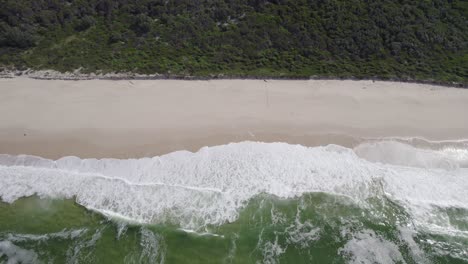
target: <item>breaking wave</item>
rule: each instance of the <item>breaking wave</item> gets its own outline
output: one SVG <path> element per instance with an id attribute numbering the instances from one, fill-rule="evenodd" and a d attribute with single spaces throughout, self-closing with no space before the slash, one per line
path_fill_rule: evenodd
<path id="1" fill-rule="evenodd" d="M 117 217 L 140 223 L 172 223 L 189 230 L 199 230 L 209 225 L 219 225 L 237 220 L 240 211 L 255 196 L 264 193 L 285 199 L 298 197 L 306 193 L 326 193 L 348 197 L 361 206 L 367 206 L 367 199 L 385 197 L 405 207 L 414 218 L 415 224 L 440 231 L 466 234 L 468 230 L 459 230 L 446 221 L 434 220 L 433 213 L 448 208 L 468 208 L 468 190 L 467 149 L 460 148 L 440 149 L 422 149 L 397 141 L 364 142 L 352 149 L 334 145 L 319 147 L 308 147 L 278 143 L 244 142 L 212 147 L 204 147 L 195 153 L 180 151 L 157 157 L 136 159 L 82 159 L 75 157 L 65 157 L 58 160 L 50 160 L 34 156 L 22 155 L 18 156 L 0 155 L 0 196 L 3 201 L 11 203 L 21 197 L 34 195 L 53 198 L 75 198 L 78 203 L 88 208 L 113 217 Z"/>

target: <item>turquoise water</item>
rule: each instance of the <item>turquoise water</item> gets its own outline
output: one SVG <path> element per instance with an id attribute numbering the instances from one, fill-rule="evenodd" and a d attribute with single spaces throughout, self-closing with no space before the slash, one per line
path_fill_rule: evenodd
<path id="1" fill-rule="evenodd" d="M 372 208 L 364 209 L 350 202 L 346 198 L 317 193 L 305 195 L 298 199 L 282 200 L 264 194 L 254 198 L 240 214 L 237 221 L 214 227 L 208 227 L 206 232 L 188 233 L 175 226 L 130 224 L 117 219 L 108 219 L 97 213 L 87 210 L 71 200 L 52 200 L 33 197 L 20 199 L 12 204 L 1 204 L 0 231 L 0 249 L 4 252 L 1 261 L 7 262 L 9 258 L 34 263 L 224 263 L 342 263 L 365 261 L 363 263 L 467 263 L 466 252 L 467 238 L 445 235 L 437 235 L 415 231 L 410 218 L 401 207 L 389 201 L 370 201 Z M 455 210 L 447 214 L 468 232 L 468 210 Z"/>
<path id="2" fill-rule="evenodd" d="M 168 157 L 142 161 L 96 160 L 68 160 L 62 164 L 29 156 L 17 157 L 5 156 L 0 167 L 0 194 L 4 202 L 0 202 L 0 263 L 468 263 L 468 211 L 465 197 L 468 177 L 462 156 L 438 156 L 426 150 L 424 169 L 415 160 L 411 166 L 398 164 L 404 161 L 386 158 L 387 164 L 367 162 L 364 158 L 367 153 L 378 156 L 375 148 L 370 152 L 363 153 L 364 148 L 352 150 L 335 147 L 306 148 L 284 144 L 242 143 L 202 150 L 197 153 L 181 153 Z M 115 176 L 119 172 L 129 176 L 123 181 L 108 176 L 112 172 Z M 69 182 L 68 174 L 75 178 L 83 177 L 82 181 Z M 382 150 L 388 154 L 394 151 L 385 146 Z M 417 149 L 412 149 L 417 157 L 422 157 Z M 99 173 L 105 184 L 94 177 Z M 147 178 L 154 180 L 149 185 Z"/>

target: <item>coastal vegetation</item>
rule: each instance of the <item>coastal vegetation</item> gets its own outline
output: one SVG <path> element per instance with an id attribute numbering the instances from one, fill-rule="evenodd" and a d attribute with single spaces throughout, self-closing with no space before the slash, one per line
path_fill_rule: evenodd
<path id="1" fill-rule="evenodd" d="M 3 0 L 0 12 L 0 65 L 5 68 L 24 69 L 52 69 L 64 72 L 79 69 L 83 72 L 131 72 L 145 74 L 159 73 L 166 76 L 307 78 L 312 77 L 369 78 L 434 81 L 448 83 L 468 84 L 468 2 L 460 0 L 424 0 L 420 1 L 400 0 L 378 0 L 374 1 L 358 0 L 183 0 L 175 1 L 161 0 Z"/>

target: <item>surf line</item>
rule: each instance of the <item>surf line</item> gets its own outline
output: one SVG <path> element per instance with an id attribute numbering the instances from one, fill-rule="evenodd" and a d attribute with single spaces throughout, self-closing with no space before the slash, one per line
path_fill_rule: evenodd
<path id="1" fill-rule="evenodd" d="M 84 172 L 72 171 L 62 169 L 52 168 L 41 168 L 42 170 L 47 171 L 57 171 L 65 173 L 70 173 L 77 174 L 84 177 L 93 178 L 98 178 L 107 180 L 112 181 L 119 181 L 124 183 L 128 185 L 137 186 L 165 186 L 175 188 L 179 188 L 197 191 L 204 192 L 212 192 L 222 194 L 227 194 L 221 190 L 216 188 L 204 187 L 188 186 L 176 184 L 171 184 L 160 182 L 144 182 L 142 183 L 132 182 L 126 179 L 118 177 L 112 177 L 101 174 L 95 173 L 88 173 Z M 0 165 L 0 167 L 18 167 L 31 168 L 31 166 L 18 165 L 10 166 L 6 166 Z"/>
<path id="2" fill-rule="evenodd" d="M 201 187 L 189 186 L 174 184 L 169 184 L 161 182 L 152 182 L 144 183 L 146 182 L 141 183 L 137 183 L 129 181 L 126 179 L 118 177 L 110 177 L 105 175 L 99 174 L 85 174 L 87 173 L 83 174 L 89 177 L 102 178 L 108 180 L 114 180 L 123 182 L 126 184 L 136 186 L 165 186 L 175 188 L 180 188 L 198 191 L 213 192 L 223 194 L 225 193 L 219 189 L 206 187 Z"/>

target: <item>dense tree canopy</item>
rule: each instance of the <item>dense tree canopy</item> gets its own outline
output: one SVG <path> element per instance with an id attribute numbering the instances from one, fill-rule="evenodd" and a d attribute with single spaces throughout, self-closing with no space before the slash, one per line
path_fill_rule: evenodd
<path id="1" fill-rule="evenodd" d="M 389 78 L 468 82 L 468 2 L 460 0 L 377 0 L 373 1 L 359 0 L 177 0 L 0 0 L 0 65 L 65 71 L 80 68 L 86 71 L 131 71 L 141 73 L 206 76 L 221 74 L 228 76 L 262 76 L 295 77 L 324 76 L 369 78 L 374 77 Z"/>

